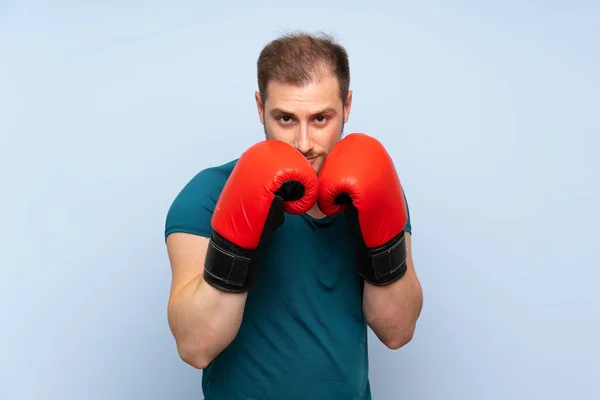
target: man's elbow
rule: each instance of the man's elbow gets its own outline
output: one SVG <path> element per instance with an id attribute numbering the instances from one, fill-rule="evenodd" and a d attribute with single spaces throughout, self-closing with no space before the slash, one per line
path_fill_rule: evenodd
<path id="1" fill-rule="evenodd" d="M 397 350 L 402 347 L 406 346 L 411 341 L 413 337 L 413 332 L 408 332 L 410 333 L 404 333 L 400 335 L 396 335 L 384 341 L 384 344 L 391 350 Z"/>
<path id="2" fill-rule="evenodd" d="M 393 350 L 397 350 L 408 344 L 413 338 L 414 334 L 414 329 L 410 329 L 404 330 L 391 336 L 382 341 L 389 349 Z"/>
<path id="3" fill-rule="evenodd" d="M 205 351 L 195 348 L 178 344 L 177 348 L 180 358 L 186 363 L 195 368 L 202 370 L 206 368 L 212 361 L 212 358 L 207 355 Z"/>

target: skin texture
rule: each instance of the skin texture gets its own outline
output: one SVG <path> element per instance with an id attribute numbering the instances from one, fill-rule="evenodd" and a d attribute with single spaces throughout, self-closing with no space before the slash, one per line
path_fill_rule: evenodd
<path id="1" fill-rule="evenodd" d="M 206 283 L 203 278 L 204 262 L 209 242 L 208 238 L 185 233 L 173 233 L 167 237 L 167 246 L 172 272 L 172 278 L 171 289 L 168 306 L 168 320 L 171 331 L 175 339 L 179 355 L 182 360 L 195 368 L 203 369 L 222 351 L 231 343 L 237 334 L 240 326 L 247 297 L 247 293 L 240 293 L 234 294 L 221 291 Z"/>
<path id="2" fill-rule="evenodd" d="M 409 343 L 413 338 L 417 322 L 421 312 L 423 303 L 423 292 L 415 270 L 412 255 L 412 239 L 410 234 L 406 234 L 407 258 L 407 271 L 403 278 L 387 286 L 375 286 L 365 281 L 363 300 L 363 312 L 366 321 L 381 342 L 391 349 L 396 350 Z"/>

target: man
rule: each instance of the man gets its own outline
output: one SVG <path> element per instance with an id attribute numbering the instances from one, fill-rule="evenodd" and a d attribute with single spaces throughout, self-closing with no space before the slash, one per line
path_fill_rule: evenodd
<path id="1" fill-rule="evenodd" d="M 347 52 L 330 38 L 299 33 L 284 36 L 268 44 L 259 55 L 256 105 L 266 138 L 249 149 L 237 160 L 201 171 L 183 188 L 168 212 L 165 235 L 172 269 L 172 287 L 168 307 L 168 320 L 182 360 L 204 371 L 202 383 L 205 399 L 371 399 L 368 372 L 367 325 L 390 349 L 398 349 L 411 340 L 422 305 L 422 292 L 411 258 L 411 225 L 404 195 L 390 157 L 375 138 L 357 133 L 341 138 L 352 104 Z"/>

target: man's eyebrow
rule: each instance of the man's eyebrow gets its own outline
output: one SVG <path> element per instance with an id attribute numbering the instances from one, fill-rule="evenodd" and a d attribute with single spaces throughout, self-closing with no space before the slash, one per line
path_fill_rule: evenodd
<path id="1" fill-rule="evenodd" d="M 280 108 L 275 108 L 270 111 L 271 116 L 280 115 L 285 115 L 294 116 L 294 113 L 285 110 Z M 329 107 L 326 108 L 310 115 L 315 116 L 325 114 L 335 114 L 336 112 L 335 108 Z"/>
<path id="2" fill-rule="evenodd" d="M 286 111 L 280 108 L 275 108 L 270 111 L 270 114 L 274 116 L 277 115 L 293 115 L 293 113 Z"/>
<path id="3" fill-rule="evenodd" d="M 328 107 L 312 115 L 330 114 L 335 114 L 336 112 L 336 110 L 335 109 L 331 107 Z"/>

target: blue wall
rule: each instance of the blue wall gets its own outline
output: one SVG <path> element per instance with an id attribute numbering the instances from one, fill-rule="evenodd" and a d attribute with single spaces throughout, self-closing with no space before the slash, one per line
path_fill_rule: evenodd
<path id="1" fill-rule="evenodd" d="M 164 216 L 173 198 L 194 174 L 206 166 L 229 161 L 263 137 L 254 104 L 256 58 L 263 45 L 287 29 L 322 30 L 336 35 L 350 53 L 355 104 L 346 131 L 365 131 L 381 139 L 395 158 L 412 212 L 414 260 L 424 289 L 424 308 L 413 342 L 397 352 L 388 351 L 371 336 L 371 376 L 374 399 L 466 400 L 499 399 L 600 399 L 599 293 L 600 105 L 600 6 L 592 1 L 414 2 L 298 2 L 289 7 L 263 1 L 204 6 L 197 2 L 64 2 L 0 1 L 0 100 L 1 248 L 0 399 L 200 399 L 200 373 L 179 360 L 166 320 L 170 270 L 163 239 Z"/>

